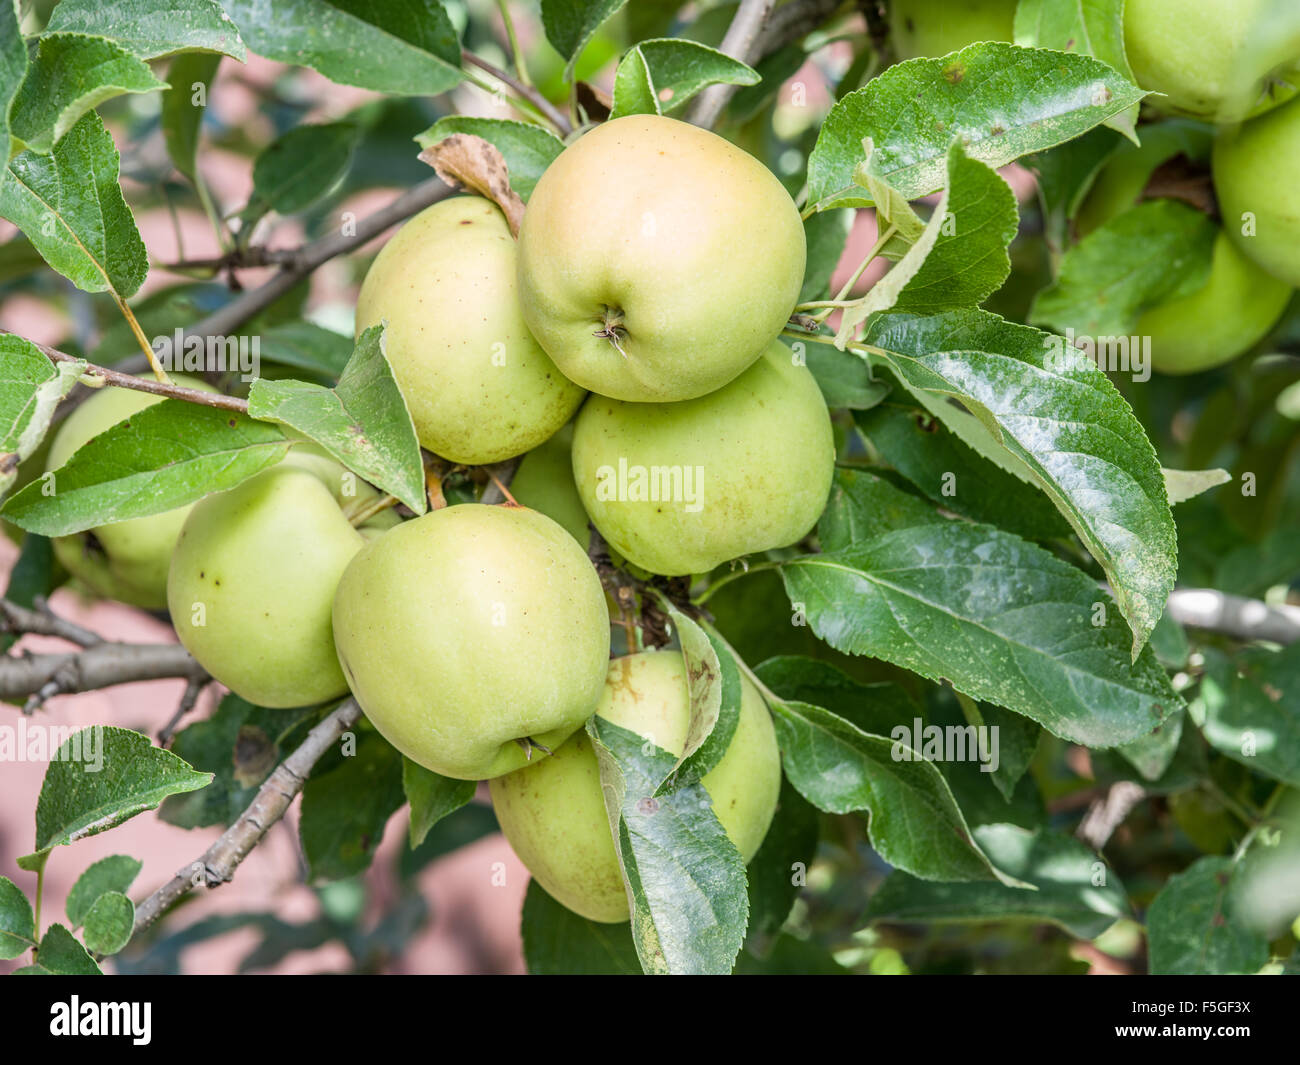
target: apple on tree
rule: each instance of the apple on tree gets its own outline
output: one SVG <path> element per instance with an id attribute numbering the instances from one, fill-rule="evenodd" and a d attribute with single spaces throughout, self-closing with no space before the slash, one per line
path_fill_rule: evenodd
<path id="1" fill-rule="evenodd" d="M 54 554 L 66 570 L 88 589 L 101 596 L 147 609 L 164 609 L 167 604 L 167 574 L 172 552 L 191 505 L 161 513 L 96 527 L 53 539 Z M 46 472 L 58 470 L 90 439 L 160 401 L 163 397 L 132 389 L 109 386 L 95 393 L 70 414 L 59 428 L 47 453 Z M 178 386 L 212 392 L 217 391 L 203 379 L 174 374 L 171 381 Z"/>
<path id="2" fill-rule="evenodd" d="M 725 387 L 696 399 L 675 403 L 628 403 L 593 394 L 580 412 L 574 430 L 573 470 L 579 493 L 595 527 L 621 555 L 649 572 L 669 576 L 706 572 L 731 559 L 796 542 L 812 528 L 823 511 L 831 486 L 835 449 L 828 409 L 813 375 L 780 340 L 772 340 L 756 363 Z"/>
<path id="3" fill-rule="evenodd" d="M 334 592 L 345 567 L 367 539 L 398 520 L 391 510 L 382 511 L 360 529 L 354 528 L 343 508 L 359 513 L 377 493 L 315 447 L 299 444 L 279 463 L 227 491 L 213 494 L 196 504 L 182 527 L 171 562 L 166 595 L 173 623 L 182 644 L 220 682 L 248 702 L 271 708 L 309 705 L 346 694 L 347 685 L 334 650 L 331 615 Z"/>
<path id="4" fill-rule="evenodd" d="M 890 39 L 900 59 L 909 59 L 923 56 L 934 57 L 946 55 L 976 41 L 1013 41 L 1017 0 L 893 0 L 889 5 Z"/>
<path id="5" fill-rule="evenodd" d="M 564 377 L 529 333 L 519 306 L 516 276 L 516 243 L 499 209 L 489 199 L 462 195 L 431 206 L 407 222 L 378 254 L 363 283 L 356 307 L 356 333 L 385 321 L 385 352 L 409 408 L 421 445 L 456 463 L 485 464 L 514 457 L 543 442 L 568 421 L 582 400 L 583 390 Z"/>
<path id="6" fill-rule="evenodd" d="M 592 713 L 602 690 L 609 653 L 610 627 L 603 586 L 584 550 L 554 521 L 525 507 L 461 504 L 437 510 L 393 528 L 359 552 L 343 572 L 334 601 L 334 638 L 348 685 L 370 721 L 404 755 L 428 769 L 453 778 L 475 780 L 497 776 L 543 758 L 576 731 Z"/>
<path id="7" fill-rule="evenodd" d="M 597 757 L 587 732 L 579 730 L 549 758 L 490 781 L 491 800 L 503 833 L 534 877 L 557 901 L 590 920 L 609 923 L 629 920 L 629 905 L 602 793 Z M 775 812 L 781 777 L 780 755 L 770 714 L 758 690 L 742 675 L 742 700 L 736 730 L 723 757 L 701 780 L 720 822 L 746 863 L 758 852 Z M 666 650 L 625 656 L 610 662 L 596 714 L 608 721 L 637 733 L 663 750 L 679 756 L 685 747 L 690 717 L 686 664 L 680 651 Z"/>
<path id="8" fill-rule="evenodd" d="M 716 134 L 668 117 L 632 115 L 601 124 L 567 147 L 542 175 L 530 199 L 519 233 L 519 288 L 524 317 L 534 336 L 568 378 L 603 397 L 640 402 L 688 400 L 718 389 L 746 369 L 781 330 L 796 303 L 804 277 L 806 250 L 801 216 L 784 187 L 762 163 Z"/>
<path id="9" fill-rule="evenodd" d="M 572 458 L 573 424 L 568 424 L 545 442 L 532 450 L 522 459 L 510 484 L 510 491 L 516 501 L 547 516 L 562 526 L 585 548 L 589 541 L 588 517 L 574 480 Z"/>

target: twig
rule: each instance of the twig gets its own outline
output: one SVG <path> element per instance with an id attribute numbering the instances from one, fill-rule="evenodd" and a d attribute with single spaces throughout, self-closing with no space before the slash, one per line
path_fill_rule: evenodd
<path id="1" fill-rule="evenodd" d="M 736 13 L 721 43 L 720 52 L 743 62 L 749 62 L 755 57 L 758 38 L 774 7 L 775 0 L 742 0 Z M 707 87 L 689 107 L 687 120 L 708 130 L 715 125 L 728 102 L 737 89 L 736 85 L 718 84 Z"/>
<path id="2" fill-rule="evenodd" d="M 212 678 L 206 674 L 199 676 L 193 676 L 188 679 L 184 693 L 173 716 L 159 733 L 157 738 L 159 746 L 166 747 L 179 727 L 182 720 L 195 706 L 202 691 L 210 683 Z"/>
<path id="3" fill-rule="evenodd" d="M 522 457 L 516 457 L 500 463 L 485 467 L 489 480 L 480 498 L 480 502 L 486 504 L 498 504 L 508 500 L 513 501 L 508 492 L 508 488 L 515 475 Z"/>
<path id="4" fill-rule="evenodd" d="M 842 0 L 794 0 L 774 10 L 760 34 L 752 55 L 757 60 L 776 52 L 787 45 L 808 35 L 828 20 L 841 5 Z"/>
<path id="5" fill-rule="evenodd" d="M 1212 631 L 1245 641 L 1263 640 L 1281 644 L 1300 642 L 1300 608 L 1286 605 L 1272 606 L 1260 601 L 1208 589 L 1176 589 L 1168 600 L 1167 611 L 1174 620 L 1189 627 Z"/>
<path id="6" fill-rule="evenodd" d="M 28 609 L 0 597 L 0 632 L 18 636 L 29 634 L 57 637 L 87 649 L 103 642 L 102 637 L 92 631 L 59 617 L 52 612 L 44 598 L 36 598 L 33 609 Z"/>
<path id="7" fill-rule="evenodd" d="M 138 905 L 135 914 L 134 933 L 138 935 L 156 921 L 178 901 L 196 887 L 214 888 L 230 881 L 239 865 L 275 823 L 280 820 L 303 787 L 314 765 L 339 738 L 359 720 L 362 712 L 354 700 L 349 698 L 312 729 L 302 744 L 277 767 L 260 787 L 255 798 L 243 813 L 200 858 L 178 871 L 174 877 Z"/>
<path id="8" fill-rule="evenodd" d="M 125 683 L 165 678 L 206 676 L 202 669 L 180 644 L 132 644 L 103 641 L 76 652 L 41 654 L 19 653 L 0 657 L 0 698 L 9 701 L 27 697 L 23 712 L 30 714 L 55 695 L 95 690 Z"/>
<path id="9" fill-rule="evenodd" d="M 552 104 L 533 86 L 524 84 L 471 52 L 462 51 L 462 61 L 483 71 L 512 89 L 520 96 L 527 100 L 551 122 L 562 136 L 567 136 L 572 132 L 573 128 L 567 117 Z"/>
<path id="10" fill-rule="evenodd" d="M 1096 851 L 1100 851 L 1116 830 L 1134 808 L 1146 795 L 1145 789 L 1133 781 L 1119 781 L 1110 787 L 1104 797 L 1093 801 L 1080 823 L 1076 835 Z"/>

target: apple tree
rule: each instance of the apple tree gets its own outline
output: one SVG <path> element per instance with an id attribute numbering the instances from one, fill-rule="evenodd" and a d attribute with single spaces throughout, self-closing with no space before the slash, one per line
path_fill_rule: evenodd
<path id="1" fill-rule="evenodd" d="M 258 943 L 241 968 L 269 968 L 294 951 L 340 942 L 357 971 L 383 971 L 432 923 L 419 875 L 436 859 L 500 830 L 529 875 L 518 926 L 531 973 L 1300 972 L 1300 186 L 1300 12 L 1287 0 L 816 0 L 341 3 L 333 0 L 0 0 L 0 295 L 0 515 L 8 538 L 0 603 L 0 781 L 6 810 L 35 816 L 31 850 L 0 856 L 0 955 L 23 973 L 178 972 L 184 945 L 251 927 Z M 295 924 L 264 908 L 198 920 L 177 904 L 222 884 L 287 816 L 320 914 Z M 148 812 L 195 835 L 170 881 L 145 883 L 131 854 L 85 863 L 60 915 L 41 903 L 49 862 L 78 864 L 75 843 Z M 87 719 L 60 733 L 49 704 L 120 684 L 181 679 L 185 694 L 147 733 Z M 143 645 L 110 630 L 134 609 L 166 622 L 175 639 Z M 29 750 L 49 764 L 38 792 L 4 773 Z M 79 618 L 86 600 L 110 602 L 102 632 Z M 375 892 L 381 865 L 399 888 Z"/>

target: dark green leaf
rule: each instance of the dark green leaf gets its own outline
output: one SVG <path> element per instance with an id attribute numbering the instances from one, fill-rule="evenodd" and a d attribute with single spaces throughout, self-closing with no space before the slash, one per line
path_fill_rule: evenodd
<path id="1" fill-rule="evenodd" d="M 219 54 L 196 52 L 179 56 L 173 61 L 168 72 L 169 87 L 162 97 L 161 124 L 168 153 L 175 167 L 193 183 L 197 183 L 196 154 L 202 120 L 220 61 Z"/>
<path id="2" fill-rule="evenodd" d="M 835 471 L 831 493 L 818 526 L 818 533 L 823 551 L 832 552 L 847 548 L 856 543 L 869 541 L 890 532 L 918 525 L 941 523 L 946 521 L 934 508 L 921 499 L 903 490 L 869 470 L 840 468 Z"/>
<path id="3" fill-rule="evenodd" d="M 11 333 L 0 333 L 0 499 L 17 479 L 19 464 L 33 454 L 44 438 L 59 403 L 68 393 L 85 367 L 84 361 L 55 364 L 32 343 Z"/>
<path id="4" fill-rule="evenodd" d="M 812 215 L 804 221 L 805 239 L 807 250 L 805 276 L 799 299 L 800 303 L 826 299 L 833 294 L 830 288 L 833 274 L 843 255 L 856 216 L 855 212 L 846 210 L 831 210 Z"/>
<path id="5" fill-rule="evenodd" d="M 623 57 L 616 74 L 611 119 L 630 114 L 662 114 L 680 107 L 706 86 L 716 83 L 752 86 L 760 81 L 758 73 L 744 63 L 698 42 L 683 39 L 670 38 L 641 41 Z"/>
<path id="6" fill-rule="evenodd" d="M 1251 647 L 1239 653 L 1234 661 L 1215 648 L 1204 648 L 1205 666 L 1198 694 L 1191 704 L 1191 713 L 1206 740 L 1217 750 L 1254 771 L 1294 787 L 1300 787 L 1300 642 L 1275 651 Z"/>
<path id="7" fill-rule="evenodd" d="M 434 825 L 422 844 L 413 850 L 402 847 L 398 863 L 399 874 L 404 878 L 414 877 L 426 866 L 444 856 L 500 830 L 491 805 L 472 802 L 448 815 Z"/>
<path id="8" fill-rule="evenodd" d="M 135 908 L 131 900 L 120 892 L 111 891 L 103 894 L 94 902 L 85 918 L 83 935 L 87 949 L 99 955 L 109 955 L 117 953 L 129 942 L 133 931 Z"/>
<path id="9" fill-rule="evenodd" d="M 25 895 L 12 881 L 5 877 L 0 877 L 0 959 L 11 959 L 17 957 L 35 944 L 35 924 L 33 910 Z"/>
<path id="10" fill-rule="evenodd" d="M 550 897 L 536 881 L 531 880 L 524 901 L 521 930 L 525 962 L 531 975 L 640 975 L 641 971 L 629 923 L 610 924 L 593 922 L 574 913 Z"/>
<path id="11" fill-rule="evenodd" d="M 76 928 L 84 924 L 89 911 L 99 897 L 111 891 L 125 895 L 142 868 L 142 863 L 133 857 L 122 855 L 113 855 L 93 863 L 78 879 L 69 893 L 65 908 L 71 927 Z"/>
<path id="12" fill-rule="evenodd" d="M 101 970 L 84 948 L 62 924 L 52 924 L 44 934 L 39 947 L 37 964 L 18 971 L 24 973 L 47 975 L 102 975 Z"/>
<path id="13" fill-rule="evenodd" d="M 113 41 L 141 59 L 150 59 L 178 52 L 199 51 L 224 54 L 242 61 L 246 58 L 246 50 L 237 30 L 216 0 L 60 0 L 50 17 L 46 32 L 65 32 L 101 37 Z"/>
<path id="14" fill-rule="evenodd" d="M 19 91 L 27 70 L 28 62 L 28 50 L 21 34 L 16 3 L 6 0 L 0 7 L 0 145 L 8 146 L 10 142 L 10 113 L 12 102 Z M 0 167 L 0 189 L 8 179 L 8 170 Z M 10 152 L 9 147 L 4 147 L 4 154 L 6 163 Z"/>
<path id="15" fill-rule="evenodd" d="M 340 183 L 347 172 L 360 132 L 356 126 L 348 123 L 297 126 L 279 137 L 258 155 L 253 168 L 254 194 L 282 215 L 289 215 L 304 209 L 328 194 Z M 304 160 L 310 160 L 310 165 L 304 165 Z"/>
<path id="16" fill-rule="evenodd" d="M 600 25 L 624 6 L 627 0 L 541 0 L 541 14 L 546 37 L 566 61 L 565 78 L 570 79 L 577 59 Z"/>
<path id="17" fill-rule="evenodd" d="M 1147 915 L 1147 928 L 1151 975 L 1254 974 L 1268 961 L 1269 951 L 1266 937 L 1240 923 L 1234 908 L 1231 887 L 1235 869 L 1233 860 L 1207 855 L 1170 879 L 1152 902 Z"/>
<path id="18" fill-rule="evenodd" d="M 402 758 L 402 776 L 403 790 L 410 807 L 409 841 L 411 850 L 419 847 L 425 840 L 430 830 L 442 819 L 465 805 L 473 798 L 476 788 L 475 782 L 447 778 L 424 768 L 411 760 Z"/>
<path id="19" fill-rule="evenodd" d="M 778 932 L 785 922 L 816 855 L 819 831 L 819 819 L 815 808 L 803 798 L 788 779 L 783 779 L 775 815 L 761 846 L 747 867 L 750 913 L 747 940 L 750 949 Z"/>

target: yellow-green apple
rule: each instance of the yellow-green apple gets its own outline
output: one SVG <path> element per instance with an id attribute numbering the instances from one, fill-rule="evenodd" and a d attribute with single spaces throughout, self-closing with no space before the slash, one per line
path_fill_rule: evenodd
<path id="1" fill-rule="evenodd" d="M 601 395 L 629 401 L 673 401 L 694 398 L 721 387 L 748 367 L 780 331 L 794 307 L 803 281 L 806 251 L 800 216 L 784 186 L 758 160 L 712 132 L 664 116 L 634 115 L 601 124 L 565 149 L 541 176 L 525 212 L 519 236 L 520 296 L 527 325 L 566 377 Z"/>
<path id="2" fill-rule="evenodd" d="M 191 508 L 187 506 L 157 514 L 96 527 L 83 532 L 55 538 L 52 547 L 57 558 L 74 578 L 97 595 L 148 609 L 163 609 L 167 604 L 166 589 L 169 561 L 181 528 Z M 164 398 L 134 389 L 106 386 L 82 403 L 64 421 L 55 434 L 46 459 L 46 471 L 55 471 L 66 463 L 76 451 L 94 437 L 156 403 Z M 202 379 L 183 375 L 171 375 L 173 384 L 211 392 L 216 390 Z"/>
<path id="3" fill-rule="evenodd" d="M 1140 87 L 1165 94 L 1164 99 L 1154 98 L 1151 103 L 1177 112 L 1227 123 L 1269 109 L 1294 95 L 1295 77 L 1300 70 L 1300 20 L 1291 0 L 1126 0 L 1123 11 L 1125 52 Z"/>
<path id="4" fill-rule="evenodd" d="M 1281 316 L 1290 297 L 1290 287 L 1261 268 L 1240 252 L 1221 227 L 1213 244 L 1209 274 L 1204 284 L 1194 291 L 1162 301 L 1142 311 L 1133 328 L 1134 336 L 1150 337 L 1152 367 L 1165 374 L 1188 374 L 1226 364 L 1253 346 L 1264 337 Z M 1194 162 L 1207 158 L 1212 137 L 1206 127 L 1184 119 L 1146 126 L 1141 147 L 1124 142 L 1102 170 L 1081 207 L 1077 221 L 1079 231 L 1085 235 L 1139 202 L 1147 191 L 1152 175 L 1164 162 L 1181 155 Z"/>
<path id="5" fill-rule="evenodd" d="M 892 0 L 889 6 L 890 39 L 900 59 L 908 59 L 923 56 L 943 56 L 976 41 L 1013 41 L 1016 0 Z"/>
<path id="6" fill-rule="evenodd" d="M 587 514 L 609 544 L 632 563 L 653 573 L 670 576 L 705 572 L 733 558 L 795 543 L 811 529 L 823 511 L 830 489 L 835 452 L 832 428 L 824 399 L 810 371 L 779 341 L 772 341 L 759 360 L 734 381 L 707 396 L 678 403 L 627 403 L 592 394 L 576 420 L 573 447 L 574 477 Z"/>
<path id="7" fill-rule="evenodd" d="M 488 199 L 464 195 L 435 204 L 409 220 L 380 251 L 362 284 L 356 308 L 356 332 L 385 321 L 385 352 L 410 411 L 421 446 L 453 462 L 475 464 L 495 462 L 524 453 L 544 441 L 567 422 L 582 400 L 583 390 L 564 377 L 533 338 L 522 318 L 517 291 L 515 242 L 499 209 Z"/>
<path id="8" fill-rule="evenodd" d="M 588 518 L 574 481 L 571 455 L 573 428 L 570 423 L 551 438 L 528 453 L 522 460 L 510 485 L 510 491 L 516 501 L 545 515 L 564 527 L 585 549 L 589 541 Z"/>
<path id="9" fill-rule="evenodd" d="M 617 922 L 629 919 L 629 904 L 602 795 L 597 757 L 586 730 L 577 733 L 548 759 L 491 781 L 490 792 L 498 821 L 512 848 L 547 892 L 574 912 L 596 922 Z M 755 687 L 742 676 L 742 702 L 736 730 L 724 756 L 702 780 L 720 822 L 746 863 L 756 854 L 774 816 L 781 780 L 779 751 L 769 712 Z M 666 751 L 679 756 L 685 745 L 690 716 L 686 668 L 681 652 L 670 650 L 632 655 L 612 661 L 596 713 L 606 720 L 635 732 Z"/>
<path id="10" fill-rule="evenodd" d="M 1300 190 L 1294 177 L 1300 172 L 1300 99 L 1253 119 L 1237 128 L 1224 130 L 1216 140 L 1213 152 L 1213 177 L 1225 228 L 1239 249 L 1274 276 L 1293 286 L 1300 286 Z"/>
<path id="11" fill-rule="evenodd" d="M 564 742 L 592 714 L 602 689 L 609 653 L 609 617 L 601 583 L 585 552 L 564 529 L 543 515 L 523 507 L 462 504 L 440 509 L 394 528 L 358 553 L 340 580 L 333 610 L 337 651 L 351 689 L 370 721 L 403 755 L 433 771 L 457 779 L 488 779 L 538 760 Z"/>
<path id="12" fill-rule="evenodd" d="M 376 491 L 311 445 L 297 444 L 284 460 L 225 492 L 214 494 L 197 503 L 183 525 L 172 558 L 167 588 L 170 613 L 180 641 L 218 681 L 249 702 L 266 707 L 298 707 L 345 695 L 348 689 L 334 649 L 331 616 L 334 593 L 343 570 L 368 539 L 349 519 L 348 513 L 360 515 Z M 371 520 L 380 529 L 393 521 L 390 510 Z"/>

